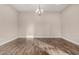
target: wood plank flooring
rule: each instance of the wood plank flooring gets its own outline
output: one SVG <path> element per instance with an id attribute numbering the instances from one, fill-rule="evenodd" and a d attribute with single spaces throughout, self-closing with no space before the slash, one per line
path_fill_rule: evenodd
<path id="1" fill-rule="evenodd" d="M 79 46 L 75 44 L 65 40 L 61 38 L 52 38 L 54 39 L 50 38 L 41 38 L 43 39 L 38 38 L 37 40 L 39 40 L 48 44 L 55 47 L 57 49 L 59 49 L 64 52 L 71 55 L 75 55 L 78 54 L 79 56 Z"/>
<path id="2" fill-rule="evenodd" d="M 1 46 L 0 47 L 0 55 L 79 55 L 79 46 L 65 40 L 61 38 L 33 38 L 35 39 L 27 38 L 29 39 L 23 38 L 19 38 L 13 41 L 8 43 Z"/>

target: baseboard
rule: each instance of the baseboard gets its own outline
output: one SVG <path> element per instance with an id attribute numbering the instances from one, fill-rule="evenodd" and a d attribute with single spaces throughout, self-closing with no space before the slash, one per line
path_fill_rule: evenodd
<path id="1" fill-rule="evenodd" d="M 63 36 L 62 38 L 64 39 L 77 45 L 79 45 L 79 43 L 76 42 L 72 40 L 68 39 L 68 38 Z"/>
<path id="2" fill-rule="evenodd" d="M 61 38 L 61 36 L 18 36 L 21 38 Z"/>
<path id="3" fill-rule="evenodd" d="M 19 36 L 19 38 L 34 38 L 34 36 Z"/>
<path id="4" fill-rule="evenodd" d="M 10 39 L 9 39 L 6 41 L 4 41 L 0 42 L 0 46 L 12 41 L 18 38 L 63 38 L 64 39 L 77 45 L 79 45 L 79 43 L 76 42 L 71 40 L 66 37 L 62 36 L 64 37 L 58 36 L 34 36 L 36 37 L 32 36 L 25 36 L 27 37 L 23 36 L 18 36 L 20 37 L 14 37 Z"/>
<path id="5" fill-rule="evenodd" d="M 61 36 L 36 36 L 33 38 L 61 38 Z"/>
<path id="6" fill-rule="evenodd" d="M 0 46 L 12 41 L 18 38 L 19 37 L 13 37 L 9 39 L 8 39 L 5 41 L 0 42 Z"/>

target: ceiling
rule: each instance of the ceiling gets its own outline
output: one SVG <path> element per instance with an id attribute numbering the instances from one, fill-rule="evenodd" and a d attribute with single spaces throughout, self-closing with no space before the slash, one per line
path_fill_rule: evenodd
<path id="1" fill-rule="evenodd" d="M 65 4 L 40 4 L 40 8 L 41 8 L 46 12 L 62 12 L 60 11 L 64 10 L 64 8 L 65 8 L 69 5 Z M 34 11 L 38 8 L 39 4 L 12 4 L 11 6 L 15 8 L 17 11 L 21 12 L 25 12 Z"/>

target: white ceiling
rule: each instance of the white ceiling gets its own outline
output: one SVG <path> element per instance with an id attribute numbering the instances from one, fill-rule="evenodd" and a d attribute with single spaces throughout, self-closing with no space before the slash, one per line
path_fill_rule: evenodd
<path id="1" fill-rule="evenodd" d="M 44 8 L 44 11 L 49 12 L 60 12 L 69 5 L 65 4 L 57 4 L 59 5 L 55 4 L 40 4 L 40 6 L 43 10 Z M 39 4 L 12 4 L 11 6 L 15 8 L 17 10 L 21 12 L 25 12 L 26 10 L 26 12 L 30 11 L 34 11 L 38 8 Z"/>

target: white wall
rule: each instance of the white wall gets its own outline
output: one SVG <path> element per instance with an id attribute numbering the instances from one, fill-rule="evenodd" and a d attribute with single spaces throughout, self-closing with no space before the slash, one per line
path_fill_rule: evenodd
<path id="1" fill-rule="evenodd" d="M 61 15 L 62 19 L 61 17 L 62 23 L 61 21 L 62 25 L 61 24 L 62 27 L 62 31 L 61 29 L 62 33 L 62 37 L 69 40 L 70 41 L 75 42 L 73 43 L 79 44 L 79 5 L 72 5 L 70 6 L 63 11 Z"/>
<path id="2" fill-rule="evenodd" d="M 17 12 L 11 7 L 7 5 L 0 5 L 0 45 L 4 44 L 5 43 L 14 39 L 16 39 L 17 35 Z"/>
<path id="3" fill-rule="evenodd" d="M 38 14 L 32 13 L 20 13 L 20 17 L 19 15 L 20 19 L 19 23 L 20 25 L 19 30 L 20 28 L 19 33 L 19 37 L 60 37 L 61 36 L 60 31 L 60 14 L 58 13 L 47 13 L 43 14 L 40 16 L 36 15 Z"/>

